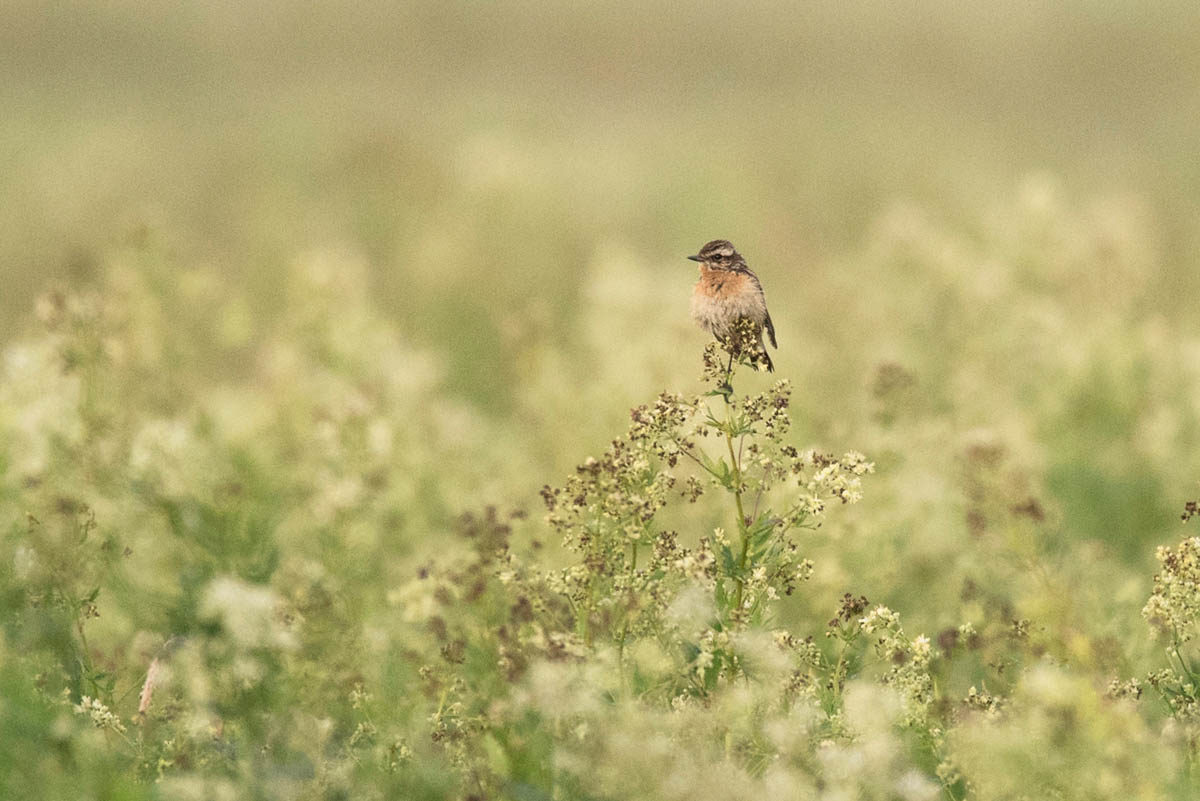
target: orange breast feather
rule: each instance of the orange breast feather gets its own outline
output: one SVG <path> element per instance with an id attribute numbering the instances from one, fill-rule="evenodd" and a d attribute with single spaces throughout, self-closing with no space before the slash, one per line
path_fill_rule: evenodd
<path id="1" fill-rule="evenodd" d="M 750 288 L 750 279 L 745 274 L 718 270 L 708 270 L 702 277 L 697 286 L 697 291 L 706 296 L 716 299 L 734 299 Z"/>

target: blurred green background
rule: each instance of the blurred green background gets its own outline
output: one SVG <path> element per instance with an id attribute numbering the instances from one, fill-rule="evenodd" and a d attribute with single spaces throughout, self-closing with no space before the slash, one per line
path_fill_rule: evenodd
<path id="1" fill-rule="evenodd" d="M 818 631 L 845 591 L 893 606 L 914 636 L 971 622 L 982 631 L 1032 630 L 1032 655 L 1048 654 L 1098 688 L 1161 664 L 1139 613 L 1150 590 L 1154 546 L 1180 538 L 1179 516 L 1200 475 L 1200 150 L 1200 4 L 1095 2 L 727 3 L 204 2 L 6 0 L 0 11 L 0 508 L 6 524 L 3 603 L 16 620 L 5 646 L 35 666 L 6 691 L 36 713 L 7 736 L 41 759 L 55 736 L 39 699 L 42 666 L 96 658 L 61 682 L 75 701 L 87 669 L 106 674 L 115 713 L 131 722 L 146 665 L 170 635 L 209 630 L 201 607 L 227 574 L 268 587 L 305 615 L 302 670 L 278 668 L 281 696 L 250 699 L 247 717 L 304 707 L 316 722 L 363 679 L 413 732 L 424 731 L 412 657 L 397 650 L 411 635 L 394 599 L 425 557 L 444 548 L 458 513 L 493 503 L 531 512 L 518 535 L 547 540 L 536 494 L 625 430 L 629 408 L 665 390 L 697 393 L 704 336 L 687 317 L 694 265 L 682 258 L 713 237 L 732 239 L 762 279 L 778 331 L 777 376 L 793 381 L 794 442 L 837 452 L 858 448 L 878 463 L 862 501 L 805 543 L 817 566 L 813 582 L 782 605 L 779 622 L 802 634 Z M 662 515 L 690 541 L 729 520 L 715 498 Z M 76 538 L 80 515 L 94 513 L 104 542 Z M 78 618 L 39 612 L 56 592 Z M 739 376 L 740 391 L 765 389 L 767 376 Z M 153 772 L 158 751 L 135 760 Z"/>
<path id="2" fill-rule="evenodd" d="M 394 367 L 428 377 L 428 394 L 410 400 L 438 417 L 442 438 L 460 454 L 423 479 L 443 514 L 490 501 L 533 508 L 536 492 L 621 430 L 628 406 L 662 389 L 694 390 L 703 338 L 686 316 L 693 266 L 681 258 L 712 237 L 732 238 L 762 277 L 780 334 L 779 373 L 797 384 L 799 439 L 829 448 L 858 447 L 879 460 L 881 471 L 861 522 L 873 534 L 836 546 L 843 569 L 825 575 L 831 593 L 852 577 L 900 599 L 927 590 L 927 576 L 970 553 L 984 503 L 1011 515 L 1032 497 L 1038 531 L 1028 547 L 1078 565 L 1073 542 L 1128 579 L 1127 609 L 1139 608 L 1152 555 L 1198 475 L 1200 329 L 1193 304 L 1200 286 L 1200 170 L 1194 125 L 1200 117 L 1200 8 L 1193 3 L 909 3 L 584 4 L 526 3 L 59 3 L 14 0 L 0 25 L 0 314 L 0 342 L 30 331 L 33 299 L 47 287 L 102 287 L 113 263 L 153 263 L 154 286 L 184 287 L 160 332 L 182 380 L 155 403 L 178 409 L 202 386 L 258 381 L 253 347 L 296 313 L 297 264 L 321 263 L 332 315 L 356 297 L 392 324 L 414 355 Z M 879 549 L 904 556 L 904 575 L 872 578 Z M 186 301 L 198 280 L 213 303 Z"/>
<path id="3" fill-rule="evenodd" d="M 538 324 L 530 336 L 570 340 L 589 262 L 608 247 L 625 246 L 653 266 L 654 281 L 687 286 L 677 257 L 716 235 L 734 239 L 764 274 L 779 317 L 805 318 L 831 258 L 860 248 L 874 223 L 900 198 L 967 227 L 1033 170 L 1055 176 L 1072 198 L 1130 192 L 1148 205 L 1160 243 L 1161 303 L 1195 287 L 1190 277 L 1200 173 L 1194 126 L 1200 115 L 1200 12 L 1193 3 L 1027 3 L 1008 9 L 985 3 L 625 4 L 161 2 L 56 3 L 6 2 L 0 44 L 3 230 L 0 256 L 5 334 L 46 278 L 84 279 L 112 243 L 147 226 L 162 231 L 186 259 L 216 263 L 270 307 L 281 261 L 310 246 L 348 245 L 368 258 L 375 296 L 412 337 L 447 354 L 457 390 L 502 406 L 516 349 L 503 331 Z"/>

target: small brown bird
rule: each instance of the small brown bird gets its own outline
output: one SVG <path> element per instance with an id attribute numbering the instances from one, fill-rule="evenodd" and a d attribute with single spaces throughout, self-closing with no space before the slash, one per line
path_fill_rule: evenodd
<path id="1" fill-rule="evenodd" d="M 725 240 L 713 240 L 704 245 L 698 254 L 686 257 L 700 263 L 700 277 L 694 288 L 691 304 L 691 315 L 700 326 L 724 343 L 736 332 L 739 321 L 748 319 L 757 335 L 757 344 L 768 371 L 773 371 L 773 364 L 763 344 L 762 330 L 765 326 L 772 346 L 777 348 L 775 330 L 767 308 L 764 293 L 760 281 L 731 243 Z"/>

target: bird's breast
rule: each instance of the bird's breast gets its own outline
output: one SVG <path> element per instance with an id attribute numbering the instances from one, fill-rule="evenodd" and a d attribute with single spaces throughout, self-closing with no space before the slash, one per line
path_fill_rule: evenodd
<path id="1" fill-rule="evenodd" d="M 696 292 L 717 299 L 730 299 L 752 287 L 752 283 L 745 274 L 720 270 L 709 270 L 704 272 L 696 285 Z"/>
<path id="2" fill-rule="evenodd" d="M 711 332 L 720 334 L 728 330 L 740 319 L 749 319 L 761 325 L 765 319 L 766 309 L 762 295 L 756 283 L 747 274 L 729 271 L 711 270 L 702 274 L 694 289 L 691 306 L 691 313 L 696 322 Z"/>

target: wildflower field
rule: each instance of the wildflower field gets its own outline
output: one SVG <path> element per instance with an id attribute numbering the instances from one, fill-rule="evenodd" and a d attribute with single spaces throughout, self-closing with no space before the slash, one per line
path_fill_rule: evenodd
<path id="1" fill-rule="evenodd" d="M 1194 799 L 1200 789 L 1200 311 L 1200 11 L 1191 3 L 880 4 L 454 3 L 65 3 L 17 0 L 0 11 L 0 727 L 0 799 L 455 799 L 521 801 L 753 799 Z M 729 237 L 762 279 L 780 343 L 770 375 L 729 357 L 687 317 L 698 246 Z"/>

